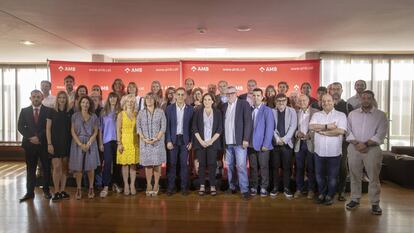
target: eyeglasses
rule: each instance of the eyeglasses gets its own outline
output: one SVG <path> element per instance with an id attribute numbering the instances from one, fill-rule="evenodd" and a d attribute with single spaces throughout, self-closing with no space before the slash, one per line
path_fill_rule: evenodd
<path id="1" fill-rule="evenodd" d="M 286 97 L 285 99 L 277 99 L 276 102 L 281 102 L 279 103 L 287 101 Z"/>
<path id="2" fill-rule="evenodd" d="M 178 93 L 175 95 L 180 96 L 184 96 L 184 94 L 182 93 Z"/>
<path id="3" fill-rule="evenodd" d="M 235 92 L 229 92 L 231 93 L 226 93 L 227 96 L 233 95 L 237 93 Z"/>

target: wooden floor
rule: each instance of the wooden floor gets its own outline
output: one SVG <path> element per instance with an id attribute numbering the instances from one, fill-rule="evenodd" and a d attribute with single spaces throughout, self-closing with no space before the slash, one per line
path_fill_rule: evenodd
<path id="1" fill-rule="evenodd" d="M 344 203 L 336 203 L 332 206 L 321 206 L 305 199 L 286 200 L 282 195 L 275 198 L 266 198 L 256 197 L 249 201 L 242 200 L 239 195 L 226 195 L 221 193 L 216 197 L 200 197 L 195 193 L 191 193 L 188 197 L 184 197 L 179 194 L 169 197 L 164 194 L 154 198 L 146 197 L 144 193 L 140 192 L 135 196 L 126 196 L 111 193 L 106 199 L 96 198 L 92 200 L 84 199 L 79 201 L 73 199 L 74 189 L 69 187 L 69 193 L 73 196 L 70 200 L 54 203 L 43 199 L 41 190 L 36 190 L 37 197 L 32 201 L 19 203 L 19 199 L 25 192 L 25 167 L 23 163 L 13 162 L 0 162 L 0 231 L 9 233 L 40 232 L 54 233 L 67 232 L 170 232 L 178 233 L 193 232 L 213 233 L 218 232 L 275 232 L 279 233 L 286 232 L 320 233 L 357 232 L 365 233 L 380 232 L 396 233 L 401 232 L 414 233 L 414 190 L 405 189 L 391 183 L 383 183 L 381 205 L 383 209 L 383 216 L 374 216 L 370 214 L 370 208 L 365 194 L 360 208 L 352 212 L 345 210 Z"/>

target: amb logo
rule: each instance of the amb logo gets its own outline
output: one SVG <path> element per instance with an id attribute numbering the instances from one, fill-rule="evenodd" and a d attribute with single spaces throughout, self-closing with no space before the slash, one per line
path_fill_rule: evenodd
<path id="1" fill-rule="evenodd" d="M 131 72 L 132 73 L 142 72 L 143 70 L 144 69 L 140 67 L 130 68 L 128 67 L 123 70 L 127 73 Z"/>
<path id="2" fill-rule="evenodd" d="M 202 72 L 207 72 L 209 71 L 209 67 L 207 66 L 192 66 L 191 69 L 192 72 L 197 72 L 195 71 Z"/>
<path id="3" fill-rule="evenodd" d="M 73 71 L 71 72 L 76 71 L 76 67 L 68 67 L 64 66 L 66 67 L 60 66 L 59 65 L 58 69 L 60 72 L 67 71 Z"/>
<path id="4" fill-rule="evenodd" d="M 271 67 L 263 67 L 263 66 L 259 68 L 259 71 L 263 73 L 264 72 L 277 72 L 278 70 L 279 69 L 275 66 Z"/>

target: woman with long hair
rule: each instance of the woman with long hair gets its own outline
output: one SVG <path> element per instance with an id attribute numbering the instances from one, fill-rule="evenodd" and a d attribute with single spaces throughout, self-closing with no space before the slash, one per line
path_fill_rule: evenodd
<path id="1" fill-rule="evenodd" d="M 79 112 L 75 112 L 72 117 L 72 123 L 71 127 L 72 141 L 70 152 L 69 169 L 73 171 L 76 179 L 77 189 L 75 197 L 80 200 L 82 196 L 81 189 L 82 175 L 85 170 L 88 176 L 89 189 L 88 194 L 88 198 L 94 198 L 94 171 L 100 164 L 98 148 L 96 138 L 98 134 L 98 129 L 99 121 L 94 111 L 94 105 L 92 100 L 89 96 L 84 96 L 79 99 L 80 110 Z"/>
<path id="2" fill-rule="evenodd" d="M 89 95 L 88 94 L 88 88 L 84 85 L 79 85 L 76 90 L 75 93 L 75 98 L 74 105 L 73 107 L 74 111 L 80 111 L 79 105 L 81 104 L 79 102 L 81 97 Z"/>
<path id="3" fill-rule="evenodd" d="M 69 107 L 69 97 L 65 91 L 60 91 L 57 95 L 55 105 L 55 107 L 51 109 L 47 118 L 46 129 L 46 135 L 48 146 L 48 152 L 52 160 L 52 176 L 55 192 L 52 198 L 52 201 L 58 201 L 62 199 L 68 199 L 70 195 L 65 192 L 68 168 L 68 161 L 70 150 L 70 143 L 72 139 L 71 134 L 71 118 L 73 114 L 73 109 Z"/>
<path id="4" fill-rule="evenodd" d="M 121 97 L 125 95 L 125 85 L 122 80 L 123 79 L 118 78 L 116 79 L 115 79 L 111 87 L 112 87 L 112 91 L 119 95 Z"/>
<path id="5" fill-rule="evenodd" d="M 205 184 L 205 172 L 208 165 L 208 169 L 210 188 L 210 194 L 214 196 L 217 194 L 216 183 L 217 153 L 221 148 L 220 136 L 223 130 L 223 125 L 221 111 L 213 107 L 216 98 L 210 93 L 206 93 L 203 97 L 201 106 L 194 114 L 192 122 L 192 128 L 194 136 L 193 141 L 193 147 L 196 153 L 199 163 L 199 178 L 200 184 L 199 195 L 204 195 L 206 191 Z"/>
<path id="6" fill-rule="evenodd" d="M 153 80 L 151 86 L 151 93 L 153 93 L 156 98 L 157 106 L 160 107 L 163 101 L 163 96 L 161 84 L 158 80 Z"/>
<path id="7" fill-rule="evenodd" d="M 173 87 L 168 87 L 165 92 L 164 99 L 163 104 L 162 102 L 161 108 L 164 112 L 168 106 L 174 103 L 175 103 L 174 95 L 175 93 L 175 88 Z"/>
<path id="8" fill-rule="evenodd" d="M 103 189 L 100 193 L 100 197 L 105 198 L 108 194 L 108 186 L 112 183 L 115 191 L 122 182 L 120 178 L 120 170 L 119 166 L 115 163 L 116 159 L 117 143 L 116 122 L 118 114 L 121 110 L 120 101 L 120 97 L 114 92 L 110 92 L 108 97 L 100 116 L 99 144 L 100 151 L 104 152 L 103 153 L 103 166 L 102 173 Z"/>

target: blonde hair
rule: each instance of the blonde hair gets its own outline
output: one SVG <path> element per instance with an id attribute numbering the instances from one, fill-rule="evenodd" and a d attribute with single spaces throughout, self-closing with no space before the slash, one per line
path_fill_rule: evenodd
<path id="1" fill-rule="evenodd" d="M 121 100 L 121 105 L 123 110 L 126 111 L 127 109 L 127 104 L 126 104 L 128 101 L 133 100 L 134 102 L 132 109 L 133 108 L 132 110 L 135 111 L 136 98 L 134 94 L 127 94 L 129 95 L 124 95 Z"/>
<path id="2" fill-rule="evenodd" d="M 55 103 L 55 107 L 54 108 L 57 112 L 59 111 L 59 107 L 58 98 L 60 95 L 64 95 L 66 98 L 66 102 L 64 111 L 65 110 L 67 113 L 70 109 L 69 104 L 69 98 L 68 94 L 64 91 L 59 91 L 56 97 Z"/>

